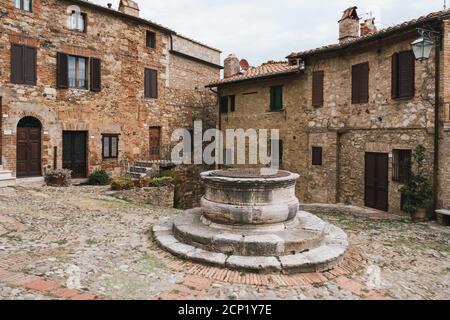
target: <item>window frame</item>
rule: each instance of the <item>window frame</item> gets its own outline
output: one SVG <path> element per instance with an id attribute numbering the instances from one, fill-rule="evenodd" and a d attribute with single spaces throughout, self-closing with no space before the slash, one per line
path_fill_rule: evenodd
<path id="1" fill-rule="evenodd" d="M 270 100 L 269 111 L 272 112 L 280 112 L 284 110 L 284 94 L 283 90 L 284 86 L 283 85 L 280 85 L 276 86 L 271 86 L 270 89 Z M 275 105 L 277 101 L 275 100 L 279 97 L 276 96 L 276 90 L 281 90 L 279 91 L 280 95 L 280 106 Z"/>
<path id="2" fill-rule="evenodd" d="M 73 27 L 71 23 L 70 24 L 70 30 L 82 33 L 87 33 L 87 14 L 84 12 L 78 12 L 74 10 L 70 13 L 70 17 L 69 18 L 71 22 L 72 16 L 74 14 L 78 15 L 79 14 L 82 18 L 83 16 L 83 28 L 84 29 L 80 30 L 79 25 L 79 19 L 77 15 L 76 27 Z"/>
<path id="3" fill-rule="evenodd" d="M 314 166 L 323 166 L 323 147 L 319 146 L 312 146 L 311 149 L 311 165 Z M 319 158 L 318 162 L 316 156 L 316 154 Z M 316 152 L 319 152 L 317 155 Z"/>
<path id="4" fill-rule="evenodd" d="M 152 49 L 156 49 L 156 32 L 149 30 L 147 30 L 146 33 L 146 48 Z"/>
<path id="5" fill-rule="evenodd" d="M 25 9 L 24 0 L 18 0 L 20 4 L 19 3 L 19 7 L 17 7 L 17 3 L 16 5 L 17 0 L 13 1 L 15 2 L 14 7 L 19 10 L 21 10 L 23 11 L 32 13 L 33 11 L 33 0 L 29 0 L 30 4 L 29 6 L 30 10 L 27 10 Z"/>
<path id="6" fill-rule="evenodd" d="M 102 134 L 102 158 L 105 159 L 109 160 L 114 159 L 118 159 L 119 157 L 119 142 L 120 134 Z M 113 138 L 116 138 L 116 154 L 112 155 Z M 109 155 L 105 157 L 105 150 L 106 142 L 107 142 L 109 149 Z"/>
<path id="7" fill-rule="evenodd" d="M 392 181 L 403 184 L 407 183 L 411 176 L 412 170 L 412 149 L 392 149 Z"/>
<path id="8" fill-rule="evenodd" d="M 90 59 L 87 57 L 73 55 L 67 54 L 67 65 L 68 75 L 67 82 L 68 88 L 73 89 L 83 89 L 88 90 L 89 88 L 89 63 Z M 85 62 L 85 75 L 84 79 L 85 81 L 85 85 L 81 86 L 78 84 L 80 80 L 79 77 L 79 60 L 84 58 Z M 70 68 L 69 61 L 71 57 L 75 58 L 75 80 L 76 84 L 75 86 L 71 86 Z"/>

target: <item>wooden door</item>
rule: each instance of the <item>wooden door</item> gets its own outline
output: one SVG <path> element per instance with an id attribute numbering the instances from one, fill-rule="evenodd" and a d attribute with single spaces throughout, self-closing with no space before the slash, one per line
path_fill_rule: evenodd
<path id="1" fill-rule="evenodd" d="M 63 168 L 71 170 L 73 178 L 87 178 L 87 132 L 83 131 L 63 131 Z"/>
<path id="2" fill-rule="evenodd" d="M 29 127 L 17 127 L 17 148 L 16 152 L 17 158 L 17 177 L 28 177 L 41 176 L 41 128 Z"/>
<path id="3" fill-rule="evenodd" d="M 159 127 L 152 127 L 148 130 L 150 130 L 149 147 L 150 152 L 149 153 L 150 160 L 160 160 L 161 154 L 161 128 Z"/>
<path id="4" fill-rule="evenodd" d="M 365 206 L 383 211 L 388 211 L 388 170 L 389 158 L 387 153 L 366 153 L 365 158 Z"/>

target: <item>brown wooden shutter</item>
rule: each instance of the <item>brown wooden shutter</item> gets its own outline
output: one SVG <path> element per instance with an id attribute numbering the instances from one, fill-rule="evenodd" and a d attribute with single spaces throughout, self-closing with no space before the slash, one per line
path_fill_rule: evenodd
<path id="1" fill-rule="evenodd" d="M 150 69 L 150 98 L 158 99 L 158 84 L 157 71 L 152 69 Z"/>
<path id="2" fill-rule="evenodd" d="M 363 103 L 367 103 L 369 96 L 368 90 L 369 90 L 369 63 L 361 63 L 363 64 L 354 65 L 352 68 L 352 103 L 356 104 Z"/>
<path id="3" fill-rule="evenodd" d="M 398 74 L 398 97 L 400 98 L 413 97 L 415 90 L 415 58 L 414 54 L 412 50 L 406 51 L 399 53 Z"/>
<path id="4" fill-rule="evenodd" d="M 399 82 L 398 75 L 398 61 L 399 57 L 398 53 L 394 53 L 396 54 L 392 55 L 391 74 L 391 83 L 392 93 L 391 91 L 392 98 L 398 98 L 398 80 Z"/>
<path id="5" fill-rule="evenodd" d="M 319 107 L 323 106 L 324 100 L 323 94 L 324 84 L 324 72 L 322 71 L 317 71 L 313 73 L 313 82 L 312 95 L 313 93 L 312 99 L 312 103 L 314 107 Z"/>
<path id="6" fill-rule="evenodd" d="M 68 88 L 68 55 L 63 53 L 58 52 L 57 55 L 57 87 L 60 88 Z"/>
<path id="7" fill-rule="evenodd" d="M 150 69 L 145 69 L 144 84 L 144 94 L 145 98 L 150 98 Z"/>
<path id="8" fill-rule="evenodd" d="M 317 166 L 321 166 L 323 162 L 322 155 L 322 147 L 312 147 L 312 165 Z"/>
<path id="9" fill-rule="evenodd" d="M 23 63 L 24 69 L 24 83 L 27 84 L 32 85 L 36 85 L 36 58 L 37 52 L 36 48 L 28 47 L 24 46 L 24 59 Z"/>
<path id="10" fill-rule="evenodd" d="M 20 84 L 24 82 L 24 78 L 23 76 L 24 72 L 23 67 L 23 56 L 24 52 L 23 47 L 24 46 L 13 44 L 11 46 L 11 82 L 16 84 Z"/>
<path id="11" fill-rule="evenodd" d="M 90 61 L 90 66 L 91 78 L 90 76 L 91 91 L 98 92 L 100 92 L 102 87 L 101 86 L 101 60 L 96 58 L 91 58 Z"/>

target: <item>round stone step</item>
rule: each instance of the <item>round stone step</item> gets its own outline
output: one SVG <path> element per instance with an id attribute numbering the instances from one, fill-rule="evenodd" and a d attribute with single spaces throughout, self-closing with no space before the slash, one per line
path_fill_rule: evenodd
<path id="1" fill-rule="evenodd" d="M 204 249 L 212 252 L 221 253 L 228 255 L 251 256 L 280 256 L 300 253 L 311 250 L 320 246 L 324 239 L 324 232 L 325 224 L 320 225 L 315 221 L 304 219 L 298 220 L 297 218 L 292 221 L 279 225 L 274 225 L 271 231 L 268 226 L 262 229 L 253 227 L 253 229 L 243 226 L 242 228 L 217 225 L 213 223 L 205 224 L 201 209 L 193 209 L 185 212 L 177 216 L 173 222 L 173 235 L 182 242 L 197 248 Z M 311 222 L 315 222 L 316 229 L 311 228 Z"/>
<path id="2" fill-rule="evenodd" d="M 323 239 L 320 245 L 313 249 L 305 252 L 293 254 L 268 256 L 244 256 L 237 254 L 229 255 L 208 250 L 186 243 L 174 236 L 174 219 L 169 219 L 153 227 L 153 234 L 156 241 L 160 247 L 177 256 L 197 262 L 235 270 L 247 271 L 261 273 L 282 272 L 286 274 L 318 272 L 324 272 L 332 269 L 338 265 L 342 260 L 346 252 L 348 245 L 347 235 L 339 228 L 327 223 L 323 223 Z M 317 224 L 319 218 L 305 212 L 301 212 L 302 219 L 310 220 Z"/>

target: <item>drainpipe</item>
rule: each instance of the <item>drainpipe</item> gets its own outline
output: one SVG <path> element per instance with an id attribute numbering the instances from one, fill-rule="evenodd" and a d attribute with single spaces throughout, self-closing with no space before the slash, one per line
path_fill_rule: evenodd
<path id="1" fill-rule="evenodd" d="M 219 106 L 218 113 L 218 129 L 221 133 L 222 127 L 222 114 Z M 214 90 L 211 88 L 208 89 L 215 94 L 217 98 L 216 103 L 216 107 L 219 103 L 219 98 L 220 100 L 219 93 L 219 92 Z M 219 169 L 219 166 L 216 162 L 216 170 Z"/>
<path id="2" fill-rule="evenodd" d="M 435 126 L 434 149 L 434 177 L 433 181 L 434 187 L 434 213 L 438 208 L 438 193 L 439 189 L 438 185 L 439 181 L 439 155 L 440 147 L 439 143 L 440 137 L 440 78 L 440 64 L 441 60 L 440 57 L 441 51 L 442 39 L 440 36 L 438 42 L 435 47 Z"/>

